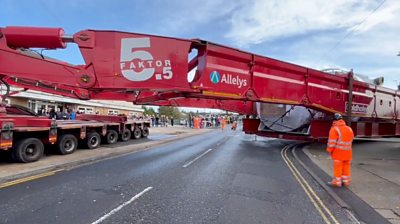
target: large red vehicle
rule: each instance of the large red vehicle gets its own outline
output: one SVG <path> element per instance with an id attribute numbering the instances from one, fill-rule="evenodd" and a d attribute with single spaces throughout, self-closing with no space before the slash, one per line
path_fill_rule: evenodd
<path id="1" fill-rule="evenodd" d="M 150 121 L 142 119 L 129 119 L 125 116 L 90 115 L 86 114 L 81 114 L 77 115 L 77 120 L 57 120 L 37 115 L 28 109 L 17 105 L 4 105 L 0 106 L 3 110 L 0 116 L 0 123 L 2 121 L 0 149 L 5 150 L 12 148 L 12 155 L 15 160 L 21 162 L 33 162 L 38 160 L 42 157 L 45 145 L 49 146 L 54 145 L 54 149 L 60 154 L 64 155 L 73 153 L 77 148 L 79 142 L 84 148 L 93 149 L 99 147 L 101 142 L 107 144 L 115 144 L 117 140 L 126 141 L 143 137 L 147 137 L 149 134 Z"/>
<path id="2" fill-rule="evenodd" d="M 358 137 L 387 136 L 400 136 L 400 126 L 398 120 L 400 104 L 398 91 L 355 79 L 353 72 L 332 74 L 258 55 L 198 39 L 182 39 L 143 34 L 111 31 L 83 30 L 71 36 L 64 35 L 62 28 L 12 27 L 0 28 L 0 72 L 3 82 L 17 86 L 82 99 L 93 99 L 124 100 L 139 104 L 209 107 L 234 111 L 247 115 L 255 115 L 261 110 L 256 108 L 256 104 L 272 105 L 277 104 L 299 106 L 317 112 L 323 116 L 313 116 L 302 130 L 280 131 L 266 128 L 260 129 L 261 120 L 255 117 L 243 120 L 243 129 L 246 133 L 285 138 L 326 139 L 331 122 L 328 117 L 334 113 L 343 114 Z M 54 49 L 65 48 L 68 42 L 77 44 L 85 62 L 83 65 L 72 65 L 65 62 L 33 54 L 29 49 L 36 48 Z M 280 118 L 282 119 L 287 115 L 286 111 Z M 188 80 L 188 75 L 193 75 L 192 79 Z"/>

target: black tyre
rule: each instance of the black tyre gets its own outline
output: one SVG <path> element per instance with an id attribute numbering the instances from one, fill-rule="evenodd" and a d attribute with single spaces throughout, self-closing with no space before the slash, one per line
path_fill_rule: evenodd
<path id="1" fill-rule="evenodd" d="M 96 132 L 92 132 L 88 133 L 86 140 L 86 147 L 90 149 L 94 149 L 100 146 L 101 139 L 100 135 Z"/>
<path id="2" fill-rule="evenodd" d="M 146 138 L 147 136 L 148 138 L 149 132 L 149 128 L 147 127 L 143 127 L 143 129 L 141 131 L 141 136 Z"/>
<path id="3" fill-rule="evenodd" d="M 129 129 L 125 129 L 120 135 L 120 140 L 122 141 L 126 141 L 130 140 L 131 136 L 131 131 Z"/>
<path id="4" fill-rule="evenodd" d="M 109 144 L 113 144 L 117 142 L 118 138 L 118 134 L 117 131 L 113 130 L 108 130 L 105 137 L 104 138 L 105 143 Z"/>
<path id="5" fill-rule="evenodd" d="M 60 154 L 64 155 L 73 153 L 77 148 L 78 144 L 78 140 L 77 139 L 74 135 L 70 134 L 63 134 L 59 139 L 57 145 L 57 149 Z"/>
<path id="6" fill-rule="evenodd" d="M 29 138 L 25 139 L 22 139 L 17 142 L 14 149 L 13 153 L 13 157 L 16 161 L 24 163 L 34 162 L 38 160 L 43 156 L 44 152 L 44 146 L 41 140 L 40 140 L 36 138 Z"/>
<path id="7" fill-rule="evenodd" d="M 141 137 L 142 133 L 140 128 L 136 127 L 135 129 L 134 127 L 133 134 L 132 138 L 137 139 Z"/>

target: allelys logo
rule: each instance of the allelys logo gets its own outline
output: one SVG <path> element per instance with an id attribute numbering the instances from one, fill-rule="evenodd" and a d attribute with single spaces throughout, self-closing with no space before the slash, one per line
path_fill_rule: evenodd
<path id="1" fill-rule="evenodd" d="M 213 82 L 215 84 L 219 83 L 220 79 L 220 74 L 216 71 L 214 71 L 210 73 L 210 78 L 211 82 Z"/>
<path id="2" fill-rule="evenodd" d="M 171 62 L 169 59 L 158 60 L 154 59 L 153 55 L 149 52 L 141 49 L 146 48 L 150 48 L 151 46 L 149 37 L 145 37 L 141 38 L 121 38 L 121 44 L 120 67 L 122 75 L 127 79 L 131 81 L 144 81 L 149 79 L 155 74 L 156 80 L 169 79 L 173 77 Z"/>
<path id="3" fill-rule="evenodd" d="M 223 74 L 221 78 L 220 74 L 216 71 L 212 71 L 210 74 L 210 78 L 211 82 L 215 84 L 222 83 L 228 84 L 230 85 L 234 85 L 240 88 L 247 86 L 247 81 L 246 79 L 242 79 L 237 75 L 227 74 Z"/>

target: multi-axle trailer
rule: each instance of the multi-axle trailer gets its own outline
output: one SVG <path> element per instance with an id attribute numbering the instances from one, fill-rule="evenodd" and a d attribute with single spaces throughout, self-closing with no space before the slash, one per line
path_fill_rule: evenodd
<path id="1" fill-rule="evenodd" d="M 33 162 L 38 160 L 43 156 L 45 146 L 54 148 L 58 153 L 63 155 L 72 153 L 78 148 L 78 144 L 85 148 L 92 149 L 99 147 L 101 143 L 108 144 L 114 144 L 119 140 L 126 141 L 143 137 L 147 137 L 149 134 L 150 121 L 146 120 L 133 119 L 129 119 L 125 116 L 89 115 L 82 114 L 77 116 L 77 120 L 56 120 L 45 117 L 38 116 L 22 107 L 14 106 L 5 105 L 1 106 L 6 110 L 0 119 L 1 130 L 0 145 L 0 150 L 7 150 L 11 149 L 11 155 L 16 161 L 23 162 Z"/>

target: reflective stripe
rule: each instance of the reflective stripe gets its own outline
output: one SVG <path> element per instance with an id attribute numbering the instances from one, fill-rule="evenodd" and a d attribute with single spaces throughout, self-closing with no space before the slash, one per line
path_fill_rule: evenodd
<path id="1" fill-rule="evenodd" d="M 343 178 L 350 178 L 350 176 L 340 176 Z"/>
<path id="2" fill-rule="evenodd" d="M 338 143 L 338 144 L 347 145 L 352 145 L 352 142 L 345 142 L 341 141 L 339 142 Z"/>
<path id="3" fill-rule="evenodd" d="M 342 179 L 339 177 L 335 177 L 335 179 L 340 181 Z"/>
<path id="4" fill-rule="evenodd" d="M 336 146 L 337 142 L 337 140 L 333 139 L 329 139 L 327 145 L 328 148 L 334 148 Z"/>
<path id="5" fill-rule="evenodd" d="M 350 180 L 343 180 L 341 181 L 345 183 L 350 182 Z"/>
<path id="6" fill-rule="evenodd" d="M 352 143 L 352 141 L 349 142 L 345 141 L 342 140 L 342 134 L 339 127 L 335 127 L 336 132 L 337 130 L 338 135 L 338 139 L 336 143 L 335 148 L 343 150 L 351 150 L 352 148 L 351 149 Z M 351 128 L 347 126 L 344 127 L 346 127 L 352 132 Z"/>
<path id="7" fill-rule="evenodd" d="M 340 146 L 336 145 L 335 148 L 345 150 L 351 150 L 351 147 L 349 146 Z"/>
<path id="8" fill-rule="evenodd" d="M 337 131 L 339 138 L 338 137 L 338 142 L 342 141 L 342 135 L 340 131 L 339 127 L 335 127 L 336 132 Z"/>

